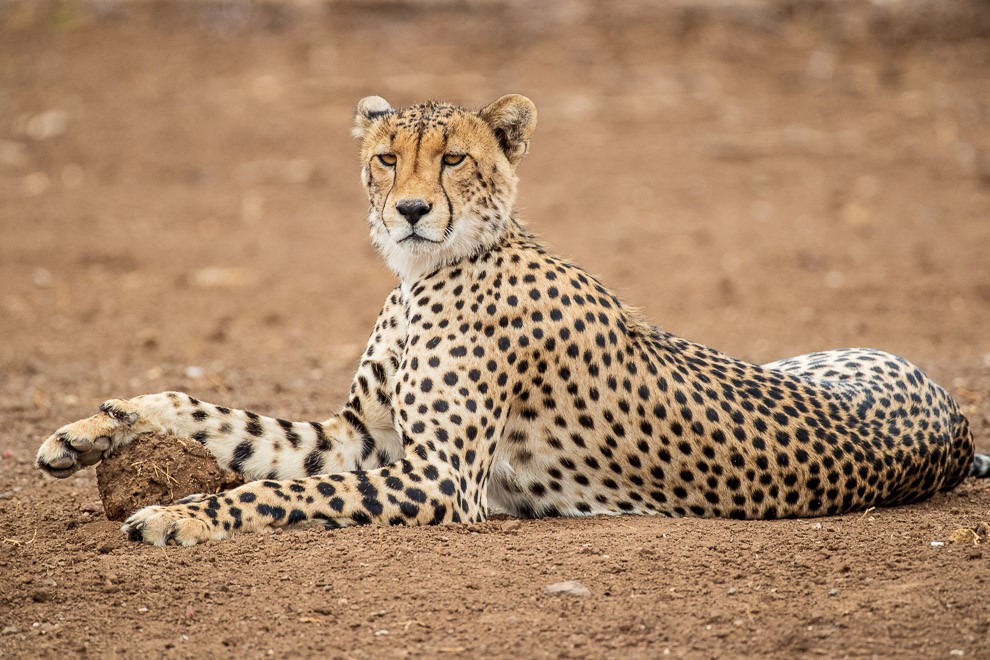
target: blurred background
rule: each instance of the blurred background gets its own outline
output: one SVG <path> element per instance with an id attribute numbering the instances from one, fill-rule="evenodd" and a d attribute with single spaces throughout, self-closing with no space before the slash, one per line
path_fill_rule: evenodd
<path id="1" fill-rule="evenodd" d="M 60 414 L 86 413 L 102 398 L 173 388 L 286 414 L 323 415 L 339 402 L 392 278 L 369 245 L 351 125 L 354 103 L 370 93 L 402 106 L 436 96 L 476 108 L 509 91 L 529 95 L 539 107 L 540 119 L 529 157 L 521 164 L 520 212 L 554 249 L 584 265 L 664 328 L 756 362 L 836 346 L 877 346 L 909 356 L 975 405 L 990 392 L 990 3 L 960 0 L 859 2 L 761 1 L 283 0 L 279 1 L 1 0 L 0 13 L 0 393 L 8 410 L 24 411 L 22 430 Z"/>

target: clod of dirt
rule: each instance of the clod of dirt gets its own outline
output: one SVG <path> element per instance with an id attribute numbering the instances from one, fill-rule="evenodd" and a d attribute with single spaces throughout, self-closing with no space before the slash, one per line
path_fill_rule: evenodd
<path id="1" fill-rule="evenodd" d="M 108 519 L 120 521 L 142 507 L 155 504 L 171 504 L 177 499 L 196 493 L 213 493 L 241 485 L 244 481 L 232 472 L 221 469 L 212 454 L 197 442 L 163 434 L 141 434 L 116 454 L 100 463 L 97 469 L 98 490 Z"/>
<path id="2" fill-rule="evenodd" d="M 963 527 L 964 528 L 958 528 L 949 535 L 948 540 L 953 543 L 964 543 L 977 545 L 982 541 L 981 536 L 975 529 Z"/>

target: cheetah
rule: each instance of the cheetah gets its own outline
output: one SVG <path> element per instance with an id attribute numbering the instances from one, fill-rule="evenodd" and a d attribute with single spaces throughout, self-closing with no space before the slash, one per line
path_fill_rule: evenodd
<path id="1" fill-rule="evenodd" d="M 121 528 L 132 541 L 189 545 L 267 528 L 311 524 L 334 528 L 362 524 L 419 525 L 483 521 L 495 509 L 519 517 L 646 514 L 764 519 L 819 516 L 914 502 L 957 486 L 966 476 L 990 477 L 990 456 L 976 454 L 967 420 L 949 394 L 906 360 L 877 350 L 854 349 L 819 352 L 758 366 L 673 335 L 645 321 L 590 273 L 547 250 L 514 211 L 518 165 L 528 151 L 538 115 L 534 103 L 524 96 L 508 95 L 475 112 L 438 100 L 396 110 L 381 97 L 365 97 L 356 108 L 354 134 L 360 141 L 360 177 L 368 196 L 370 239 L 398 279 L 373 328 L 345 404 L 337 414 L 323 421 L 290 421 L 207 403 L 180 392 L 167 392 L 106 401 L 95 416 L 64 426 L 43 442 L 37 456 L 38 467 L 57 478 L 96 463 L 146 432 L 164 432 L 196 440 L 248 483 L 225 492 L 191 496 L 169 506 L 149 506 L 134 513 Z"/>

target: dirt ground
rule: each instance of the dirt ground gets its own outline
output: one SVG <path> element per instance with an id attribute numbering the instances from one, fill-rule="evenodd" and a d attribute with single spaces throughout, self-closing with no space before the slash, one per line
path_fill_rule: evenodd
<path id="1" fill-rule="evenodd" d="M 764 522 L 631 518 L 493 522 L 420 529 L 374 528 L 249 535 L 199 547 L 162 549 L 130 544 L 100 512 L 93 469 L 61 482 L 46 478 L 32 466 L 36 447 L 55 427 L 92 413 L 103 399 L 177 388 L 202 399 L 303 420 L 324 417 L 342 402 L 356 359 L 392 280 L 368 244 L 350 117 L 357 98 L 378 93 L 398 105 L 440 96 L 478 107 L 508 91 L 529 94 L 540 108 L 540 126 L 521 172 L 521 212 L 555 249 L 586 265 L 664 328 L 757 362 L 839 345 L 880 347 L 913 359 L 955 394 L 970 417 L 979 447 L 990 451 L 990 7 L 979 2 L 527 2 L 499 1 L 176 2 L 0 0 L 0 647 L 5 657 L 124 656 L 534 657 L 797 656 L 990 657 L 990 546 L 948 540 L 954 530 L 990 521 L 990 483 L 971 482 L 921 505 L 829 518 Z M 577 579 L 591 592 L 585 597 L 544 595 L 546 584 Z"/>

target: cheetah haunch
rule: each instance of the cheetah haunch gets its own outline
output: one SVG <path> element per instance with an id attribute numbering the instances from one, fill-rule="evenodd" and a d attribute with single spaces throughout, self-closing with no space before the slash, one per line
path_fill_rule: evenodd
<path id="1" fill-rule="evenodd" d="M 96 416 L 63 427 L 43 443 L 37 465 L 57 478 L 96 463 L 143 432 L 164 432 L 200 441 L 222 465 L 254 481 L 221 494 L 192 496 L 175 505 L 146 507 L 129 518 L 121 528 L 135 541 L 189 545 L 265 528 L 315 522 L 331 527 L 373 523 L 415 525 L 484 520 L 493 508 L 528 517 L 631 513 L 759 518 L 830 515 L 867 507 L 913 502 L 958 485 L 967 475 L 990 475 L 990 457 L 975 454 L 966 419 L 948 393 L 902 358 L 872 350 L 831 350 L 757 366 L 668 334 L 644 321 L 592 275 L 548 251 L 514 214 L 516 167 L 527 152 L 538 114 L 530 99 L 512 94 L 475 113 L 441 101 L 395 110 L 381 97 L 367 97 L 357 105 L 355 136 L 361 139 L 361 178 L 371 203 L 368 216 L 372 241 L 401 282 L 386 301 L 359 365 L 346 406 L 322 422 L 293 422 L 206 403 L 176 391 L 105 402 Z"/>

